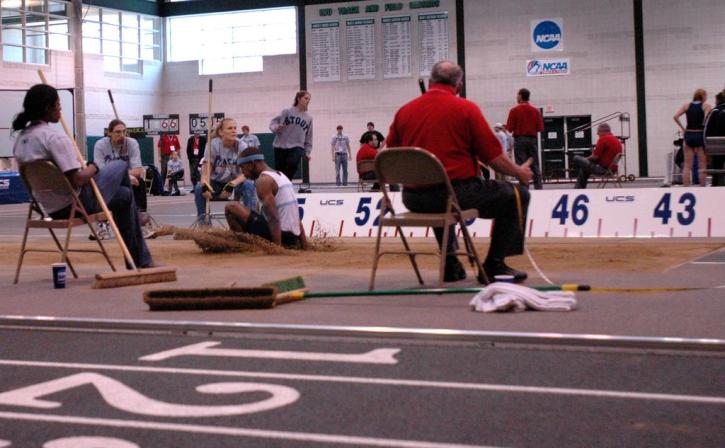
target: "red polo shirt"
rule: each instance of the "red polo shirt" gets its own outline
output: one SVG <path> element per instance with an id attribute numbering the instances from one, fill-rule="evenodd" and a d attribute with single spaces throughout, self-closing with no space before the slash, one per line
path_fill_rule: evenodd
<path id="1" fill-rule="evenodd" d="M 454 87 L 442 84 L 432 84 L 426 93 L 403 106 L 396 114 L 386 141 L 388 147 L 407 146 L 415 146 L 423 148 L 431 152 L 442 162 L 451 180 L 475 177 L 479 174 L 478 159 L 487 164 L 503 154 L 500 143 L 489 126 L 478 106 L 472 102 L 456 96 Z"/>
<path id="2" fill-rule="evenodd" d="M 363 160 L 374 160 L 377 154 L 377 149 L 370 145 L 366 143 L 359 148 L 356 157 L 356 162 L 359 162 Z"/>
<path id="3" fill-rule="evenodd" d="M 622 152 L 622 146 L 620 141 L 617 137 L 610 133 L 600 136 L 592 155 L 597 157 L 596 163 L 604 167 L 608 168 L 616 155 Z M 616 171 L 616 166 L 611 170 Z"/>
<path id="4" fill-rule="evenodd" d="M 161 136 L 158 144 L 158 148 L 160 149 L 161 154 L 166 155 L 170 155 L 172 146 L 176 152 L 180 152 L 180 144 L 177 136 L 170 134 L 165 134 Z"/>
<path id="5" fill-rule="evenodd" d="M 527 102 L 521 102 L 510 110 L 508 117 L 506 126 L 509 131 L 513 133 L 514 137 L 525 136 L 536 137 L 538 132 L 544 131 L 543 119 L 539 110 Z"/>

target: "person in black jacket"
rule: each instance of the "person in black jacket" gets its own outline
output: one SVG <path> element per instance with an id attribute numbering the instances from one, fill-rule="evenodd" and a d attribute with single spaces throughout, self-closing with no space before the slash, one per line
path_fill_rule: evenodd
<path id="1" fill-rule="evenodd" d="M 204 155 L 205 148 L 207 139 L 205 135 L 194 134 L 187 140 L 187 157 L 189 162 L 189 166 L 192 185 L 195 186 L 199 182 L 200 178 L 199 164 Z"/>

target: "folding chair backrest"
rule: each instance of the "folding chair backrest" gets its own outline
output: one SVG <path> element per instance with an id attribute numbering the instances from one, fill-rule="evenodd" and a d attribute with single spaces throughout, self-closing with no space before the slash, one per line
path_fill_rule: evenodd
<path id="1" fill-rule="evenodd" d="M 75 193 L 69 181 L 56 165 L 49 161 L 40 160 L 40 161 L 31 162 L 20 166 L 20 174 L 31 196 L 40 207 L 44 209 L 49 209 L 51 204 L 55 204 L 62 203 L 71 204 L 75 198 Z"/>
<path id="2" fill-rule="evenodd" d="M 618 165 L 623 155 L 624 154 L 620 152 L 613 158 L 608 168 L 608 170 L 613 171 L 611 172 L 615 173 L 618 171 Z"/>
<path id="3" fill-rule="evenodd" d="M 380 181 L 389 184 L 410 184 L 422 186 L 438 185 L 440 184 L 449 185 L 447 174 L 441 162 L 431 153 L 421 148 L 411 147 L 399 147 L 397 148 L 389 148 L 380 152 L 375 159 L 375 169 Z"/>

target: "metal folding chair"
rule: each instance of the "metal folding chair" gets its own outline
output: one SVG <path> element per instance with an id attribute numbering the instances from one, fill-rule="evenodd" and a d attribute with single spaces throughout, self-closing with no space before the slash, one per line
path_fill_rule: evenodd
<path id="1" fill-rule="evenodd" d="M 359 176 L 358 182 L 358 186 L 357 190 L 360 192 L 365 190 L 368 186 L 368 185 L 372 185 L 378 182 L 377 176 L 372 179 L 363 179 L 362 176 L 364 174 L 371 173 L 375 173 L 375 161 L 370 159 L 357 162 L 357 169 Z"/>
<path id="2" fill-rule="evenodd" d="M 608 182 L 612 182 L 612 183 L 617 185 L 618 188 L 622 188 L 620 177 L 618 173 L 618 164 L 622 157 L 622 153 L 618 153 L 614 158 L 604 174 L 597 176 L 600 178 L 600 182 L 597 188 L 605 188 Z"/>
<path id="3" fill-rule="evenodd" d="M 67 178 L 51 161 L 37 161 L 21 165 L 20 174 L 31 198 L 22 244 L 15 276 L 14 283 L 18 281 L 25 253 L 30 252 L 55 252 L 61 254 L 61 262 L 66 262 L 74 278 L 79 278 L 68 256 L 68 252 L 94 252 L 102 254 L 113 271 L 117 271 L 96 231 L 94 223 L 110 219 L 104 212 L 88 214 L 74 189 Z M 72 227 L 87 225 L 100 249 L 70 249 L 70 240 Z M 31 228 L 47 228 L 57 246 L 56 250 L 27 248 L 27 238 Z M 43 203 L 49 196 L 70 201 L 70 211 L 67 219 L 52 219 L 45 211 Z M 63 244 L 59 240 L 53 229 L 65 229 L 66 233 Z"/>
<path id="4" fill-rule="evenodd" d="M 478 218 L 478 211 L 474 209 L 461 210 L 450 181 L 442 164 L 433 154 L 421 148 L 408 147 L 389 148 L 379 153 L 375 160 L 375 168 L 383 195 L 381 207 L 369 289 L 373 291 L 379 260 L 384 254 L 403 254 L 408 255 L 420 285 L 424 284 L 415 256 L 420 254 L 435 255 L 440 258 L 438 278 L 439 286 L 443 285 L 449 226 L 456 224 L 460 225 L 466 251 L 458 251 L 456 255 L 466 255 L 471 263 L 475 265 L 478 278 L 487 283 L 478 254 L 466 226 L 465 221 Z M 399 184 L 431 187 L 440 186 L 446 189 L 447 195 L 445 211 L 440 213 L 419 213 L 409 212 L 399 213 L 394 208 L 389 193 L 389 184 Z M 442 248 L 435 250 L 413 250 L 407 240 L 403 232 L 402 227 L 442 227 L 444 230 Z M 381 251 L 380 247 L 382 230 L 386 226 L 393 226 L 401 238 L 405 250 Z"/>

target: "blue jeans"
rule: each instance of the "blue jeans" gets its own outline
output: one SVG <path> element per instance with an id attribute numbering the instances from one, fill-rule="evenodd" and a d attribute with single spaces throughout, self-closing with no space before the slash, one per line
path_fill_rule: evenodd
<path id="1" fill-rule="evenodd" d="M 250 209 L 256 211 L 258 207 L 258 199 L 256 194 L 256 190 L 254 182 L 250 180 L 245 180 L 244 182 L 236 186 L 233 193 L 237 197 L 241 197 L 243 205 Z M 206 201 L 202 194 L 202 185 L 200 181 L 194 188 L 195 203 L 197 212 L 197 218 L 203 219 L 206 212 Z M 212 180 L 210 182 L 213 190 L 212 195 L 212 200 L 218 199 L 226 183 L 219 182 Z"/>
<path id="2" fill-rule="evenodd" d="M 127 161 L 116 160 L 109 163 L 94 177 L 96 183 L 110 211 L 122 237 L 137 267 L 149 267 L 153 265 L 153 261 L 144 239 L 129 178 Z M 81 201 L 89 213 L 94 213 L 102 210 L 89 183 L 82 188 L 80 195 Z"/>
<path id="3" fill-rule="evenodd" d="M 336 153 L 335 156 L 336 185 L 338 186 L 342 185 L 346 186 L 348 181 L 348 157 L 347 153 Z M 342 179 L 340 173 L 342 168 Z"/>

